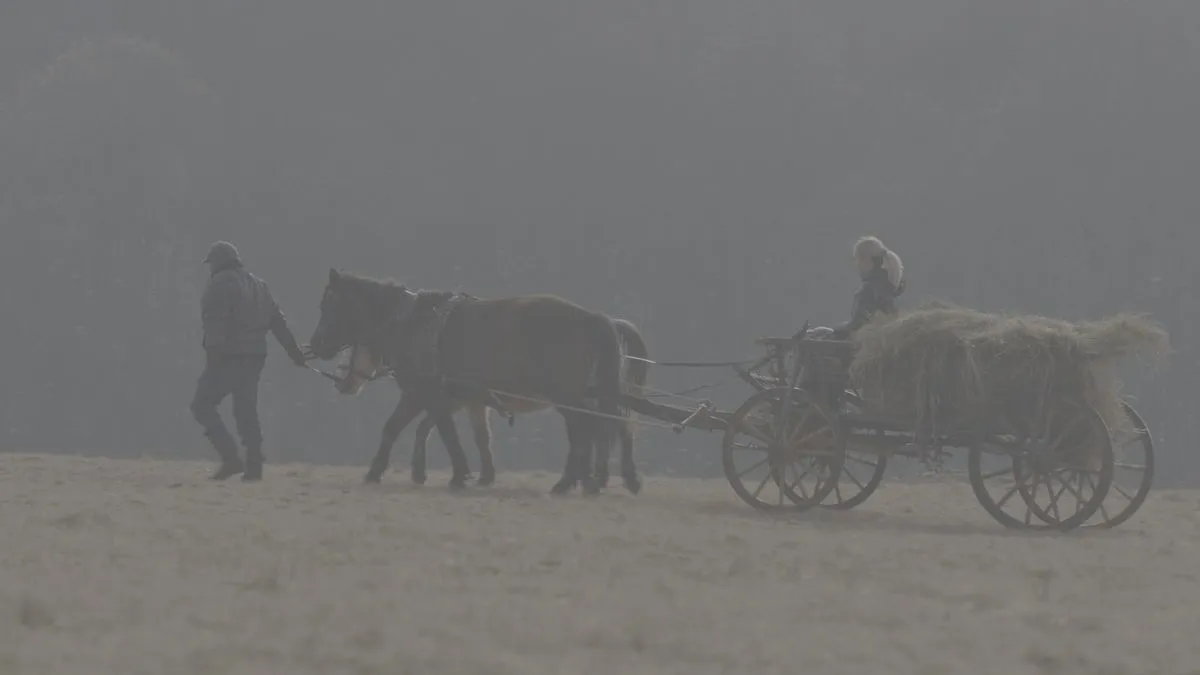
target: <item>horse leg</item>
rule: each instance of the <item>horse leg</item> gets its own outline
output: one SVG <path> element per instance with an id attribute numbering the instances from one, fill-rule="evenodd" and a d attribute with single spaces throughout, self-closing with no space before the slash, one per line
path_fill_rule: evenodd
<path id="1" fill-rule="evenodd" d="M 410 469 L 411 479 L 415 484 L 422 485 L 426 482 L 427 477 L 426 470 L 426 452 L 428 439 L 436 426 L 433 417 L 427 414 L 420 422 L 415 432 L 414 447 Z"/>
<path id="2" fill-rule="evenodd" d="M 383 428 L 380 444 L 376 454 L 365 477 L 364 482 L 380 483 L 383 474 L 386 470 L 390 461 L 390 454 L 395 442 L 404 429 L 422 412 L 423 407 L 417 397 L 410 396 L 402 393 L 401 398 Z"/>
<path id="3" fill-rule="evenodd" d="M 621 458 L 621 473 L 626 490 L 634 494 L 639 494 L 642 484 L 633 457 L 633 432 L 628 423 L 620 426 L 619 435 L 622 447 Z"/>
<path id="4" fill-rule="evenodd" d="M 551 489 L 551 493 L 557 495 L 564 494 L 575 487 L 579 480 L 580 471 L 578 465 L 578 458 L 580 454 L 573 444 L 568 449 L 566 462 L 563 473 L 560 479 Z"/>
<path id="5" fill-rule="evenodd" d="M 592 421 L 588 416 L 572 411 L 560 410 L 566 422 L 569 447 L 567 461 L 563 476 L 550 491 L 554 494 L 564 494 L 577 483 L 581 483 L 585 494 L 596 494 L 600 490 L 592 476 L 592 438 L 591 427 Z"/>
<path id="6" fill-rule="evenodd" d="M 595 459 L 595 471 L 594 475 L 596 483 L 600 488 L 606 488 L 609 480 L 610 448 L 609 444 L 605 439 L 598 435 L 593 437 L 593 448 Z"/>
<path id="7" fill-rule="evenodd" d="M 495 470 L 493 454 L 491 446 L 491 433 L 489 419 L 489 408 L 485 405 L 472 403 L 468 407 L 468 414 L 474 434 L 474 440 L 480 455 L 481 467 L 481 473 L 476 485 L 485 486 L 492 485 L 495 480 Z"/>
<path id="8" fill-rule="evenodd" d="M 559 409 L 559 413 L 563 416 L 567 431 L 569 446 L 564 470 L 560 479 L 551 489 L 551 494 L 564 494 L 578 483 L 577 452 L 572 414 L 570 411 Z"/>
<path id="9" fill-rule="evenodd" d="M 597 436 L 595 432 L 597 420 L 589 415 L 577 413 L 575 423 L 577 439 L 570 443 L 575 446 L 577 472 L 575 476 L 582 486 L 583 494 L 588 495 L 594 495 L 600 493 L 600 487 L 594 476 L 594 450 Z M 607 460 L 607 447 L 604 455 Z"/>
<path id="10" fill-rule="evenodd" d="M 427 477 L 426 471 L 427 463 L 427 445 L 429 437 L 436 426 L 436 421 L 433 415 L 427 414 L 420 423 L 416 431 L 414 443 L 413 462 L 411 467 L 412 481 L 417 484 L 424 484 Z M 469 469 L 466 477 L 470 478 Z"/>
<path id="11" fill-rule="evenodd" d="M 448 486 L 454 489 L 465 487 L 469 474 L 469 467 L 453 419 L 454 407 L 444 394 L 439 391 L 431 396 L 427 409 L 434 420 L 437 429 L 450 457 L 453 474 Z"/>

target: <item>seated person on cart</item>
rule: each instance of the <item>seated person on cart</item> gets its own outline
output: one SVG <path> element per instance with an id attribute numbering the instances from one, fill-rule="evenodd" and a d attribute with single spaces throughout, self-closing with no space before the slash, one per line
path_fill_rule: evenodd
<path id="1" fill-rule="evenodd" d="M 878 312 L 896 314 L 895 299 L 903 293 L 905 286 L 902 261 L 896 253 L 886 248 L 880 240 L 873 236 L 859 238 L 853 249 L 854 264 L 862 280 L 862 286 L 854 296 L 851 320 L 833 328 L 830 337 L 836 340 L 845 340 L 865 324 Z"/>

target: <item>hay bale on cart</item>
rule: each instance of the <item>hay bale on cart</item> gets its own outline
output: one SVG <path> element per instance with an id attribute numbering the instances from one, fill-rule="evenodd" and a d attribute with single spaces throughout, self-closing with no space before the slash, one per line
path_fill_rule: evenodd
<path id="1" fill-rule="evenodd" d="M 1096 411 L 1114 433 L 1127 427 L 1129 418 L 1122 409 L 1118 365 L 1129 356 L 1159 360 L 1169 352 L 1168 333 L 1147 317 L 1122 313 L 1096 321 L 1075 322 L 1030 315 L 1000 315 L 949 306 L 932 306 L 908 312 L 861 328 L 856 335 L 857 350 L 850 366 L 850 378 L 872 412 L 912 420 L 919 435 L 926 438 L 968 429 L 1004 433 L 1004 429 L 1035 429 L 1046 420 L 1048 401 L 1065 401 L 1087 404 Z"/>

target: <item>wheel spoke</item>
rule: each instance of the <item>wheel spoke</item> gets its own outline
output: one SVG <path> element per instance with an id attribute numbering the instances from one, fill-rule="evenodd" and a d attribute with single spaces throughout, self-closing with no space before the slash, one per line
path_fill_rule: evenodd
<path id="1" fill-rule="evenodd" d="M 1021 486 L 1019 484 L 1015 484 L 1005 495 L 1002 499 L 996 502 L 996 506 L 1002 508 L 1005 503 L 1010 499 L 1017 493 Z"/>
<path id="2" fill-rule="evenodd" d="M 781 400 L 777 406 L 773 406 L 770 422 L 773 443 L 780 445 L 785 444 L 788 431 L 790 429 L 791 417 L 789 413 L 794 412 L 795 400 L 785 407 Z"/>
<path id="3" fill-rule="evenodd" d="M 812 471 L 812 466 L 804 470 L 803 473 L 797 473 L 796 465 L 794 461 L 789 465 L 792 466 L 793 472 L 797 474 L 796 481 L 793 485 L 799 484 L 800 481 Z"/>
<path id="4" fill-rule="evenodd" d="M 1069 482 L 1064 482 L 1064 486 L 1066 489 L 1070 489 L 1072 493 L 1080 503 L 1085 503 L 1088 501 L 1083 495 L 1081 491 L 1074 490 L 1074 487 L 1069 484 Z"/>
<path id="5" fill-rule="evenodd" d="M 865 489 L 862 482 L 855 476 L 851 470 L 844 466 L 842 472 L 843 476 L 848 477 L 852 481 L 858 486 L 860 490 Z"/>
<path id="6" fill-rule="evenodd" d="M 770 456 L 768 456 L 751 466 L 751 467 L 740 473 L 736 475 L 740 479 L 746 476 L 749 472 L 754 470 L 770 461 Z"/>
<path id="7" fill-rule="evenodd" d="M 803 485 L 803 479 L 811 470 L 811 468 L 805 470 L 803 474 L 798 475 L 794 483 L 790 485 L 788 489 L 793 491 L 797 488 L 799 489 L 802 497 L 806 502 L 811 498 Z M 797 471 L 796 470 L 793 464 L 793 472 Z M 819 476 L 818 478 L 818 489 L 819 487 Z"/>
<path id="8" fill-rule="evenodd" d="M 814 413 L 813 409 L 810 407 L 804 411 L 804 415 L 798 423 L 791 427 L 787 433 L 788 437 L 785 442 L 781 440 L 781 444 L 785 443 L 790 446 L 794 447 L 799 444 L 795 442 L 795 438 L 796 434 L 800 433 L 806 428 L 806 424 Z"/>
<path id="9" fill-rule="evenodd" d="M 806 435 L 798 441 L 793 442 L 789 444 L 789 447 L 794 448 L 801 448 L 808 444 L 815 437 L 819 435 L 828 433 L 832 435 L 832 431 L 830 427 L 826 426 L 822 426 Z"/>
<path id="10" fill-rule="evenodd" d="M 1114 482 L 1110 487 L 1110 489 L 1115 490 L 1121 495 L 1132 502 L 1135 499 L 1126 492 L 1118 485 Z"/>
<path id="11" fill-rule="evenodd" d="M 1104 520 L 1106 522 L 1110 521 L 1111 519 L 1103 502 L 1102 501 L 1099 509 Z M 1090 486 L 1091 486 L 1094 494 L 1096 490 L 1096 486 L 1092 476 L 1090 474 L 1086 474 L 1087 479 Z"/>
<path id="12" fill-rule="evenodd" d="M 767 475 L 763 479 L 760 483 L 758 487 L 753 494 L 754 499 L 758 499 L 763 489 L 767 483 L 772 477 L 773 471 L 768 471 Z"/>
<path id="13" fill-rule="evenodd" d="M 1047 484 L 1047 492 L 1051 499 L 1050 507 L 1053 511 L 1055 520 L 1061 522 L 1062 518 L 1058 503 L 1062 495 L 1067 490 L 1069 483 L 1064 480 L 1062 489 L 1055 494 L 1048 481 Z"/>
<path id="14" fill-rule="evenodd" d="M 843 475 L 847 475 L 853 481 L 860 491 L 866 489 L 865 485 L 856 478 L 852 473 L 848 471 L 843 467 Z"/>
<path id="15" fill-rule="evenodd" d="M 756 427 L 748 426 L 743 425 L 742 432 L 760 442 L 770 446 L 774 445 L 774 439 L 769 437 L 764 434 Z"/>

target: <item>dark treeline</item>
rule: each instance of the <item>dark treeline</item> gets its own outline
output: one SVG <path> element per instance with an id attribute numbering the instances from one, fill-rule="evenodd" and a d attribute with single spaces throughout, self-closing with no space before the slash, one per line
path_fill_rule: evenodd
<path id="1" fill-rule="evenodd" d="M 828 323 L 845 319 L 857 280 L 848 262 L 857 235 L 876 233 L 905 257 L 909 305 L 934 297 L 975 307 L 1084 318 L 1130 308 L 1151 313 L 1169 328 L 1176 351 L 1163 373 L 1131 372 L 1128 387 L 1159 437 L 1163 478 L 1196 475 L 1197 329 L 1193 258 L 1200 249 L 1199 119 L 1200 5 L 1186 2 L 919 0 L 903 3 L 798 3 L 788 0 L 562 3 L 539 0 L 437 3 L 187 0 L 17 0 L 0 8 L 0 189 L 2 345 L 8 361 L 0 421 L 3 448 L 210 457 L 187 406 L 200 365 L 198 310 L 205 248 L 216 237 L 236 242 L 252 270 L 268 280 L 302 341 L 311 333 L 327 268 L 335 266 L 431 288 L 460 288 L 483 296 L 546 290 L 638 323 L 657 357 L 725 360 L 752 354 L 755 335 L 789 333 L 806 320 Z M 386 383 L 348 400 L 272 348 L 261 405 L 271 459 L 366 462 L 396 391 Z M 565 440 L 558 420 L 548 415 L 498 427 L 500 467 L 560 467 Z M 640 461 L 652 471 L 710 472 L 718 455 L 718 436 L 646 432 Z M 723 373 L 655 371 L 651 383 L 667 390 L 723 379 Z M 735 405 L 748 391 L 736 383 L 711 394 L 722 405 Z"/>

